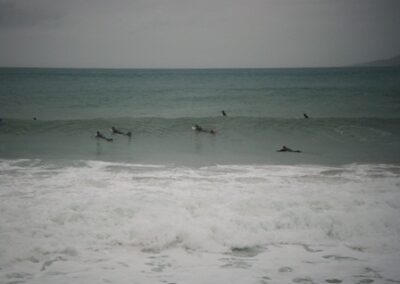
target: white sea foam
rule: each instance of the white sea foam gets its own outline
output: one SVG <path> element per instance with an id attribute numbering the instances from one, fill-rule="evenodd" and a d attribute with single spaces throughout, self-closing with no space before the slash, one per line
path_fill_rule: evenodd
<path id="1" fill-rule="evenodd" d="M 381 283 L 400 280 L 400 275 L 397 268 L 400 261 L 400 167 L 388 165 L 350 165 L 339 167 L 307 166 L 233 165 L 196 168 L 155 165 L 144 165 L 87 161 L 79 161 L 64 165 L 35 160 L 1 160 L 0 167 L 0 282 L 59 283 L 97 283 L 110 281 L 114 283 L 158 283 L 162 281 L 181 283 L 269 283 L 342 281 L 350 283 L 368 279 Z"/>

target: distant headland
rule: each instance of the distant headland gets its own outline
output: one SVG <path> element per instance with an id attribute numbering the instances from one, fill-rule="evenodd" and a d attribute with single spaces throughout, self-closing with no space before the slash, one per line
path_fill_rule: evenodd
<path id="1" fill-rule="evenodd" d="M 357 64 L 352 65 L 352 66 L 367 67 L 373 67 L 396 66 L 400 66 L 400 55 L 398 55 L 393 57 L 385 59 L 377 60 L 374 61 Z"/>

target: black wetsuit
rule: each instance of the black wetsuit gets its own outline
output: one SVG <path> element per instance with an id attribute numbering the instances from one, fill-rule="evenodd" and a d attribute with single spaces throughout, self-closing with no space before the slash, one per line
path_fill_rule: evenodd
<path id="1" fill-rule="evenodd" d="M 301 153 L 301 151 L 299 150 L 293 150 L 285 146 L 283 146 L 282 149 L 276 151 L 279 152 L 290 152 Z"/>
<path id="2" fill-rule="evenodd" d="M 131 132 L 129 132 L 125 133 L 119 130 L 114 127 L 112 127 L 111 130 L 113 134 L 115 134 L 126 135 L 130 137 L 131 136 Z"/>
<path id="3" fill-rule="evenodd" d="M 97 130 L 96 137 L 97 138 L 103 139 L 109 142 L 112 142 L 113 140 L 112 138 L 108 138 L 103 135 L 98 131 Z"/>

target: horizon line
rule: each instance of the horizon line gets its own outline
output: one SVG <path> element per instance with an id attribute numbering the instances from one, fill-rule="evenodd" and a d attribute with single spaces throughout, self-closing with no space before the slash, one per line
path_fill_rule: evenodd
<path id="1" fill-rule="evenodd" d="M 346 65 L 341 66 L 319 66 L 291 67 L 49 67 L 27 66 L 0 66 L 0 69 L 82 69 L 91 70 L 95 69 L 100 70 L 228 70 L 241 69 L 245 70 L 258 69 L 329 69 L 352 68 L 361 68 L 382 67 L 399 67 L 397 66 L 368 66 Z"/>

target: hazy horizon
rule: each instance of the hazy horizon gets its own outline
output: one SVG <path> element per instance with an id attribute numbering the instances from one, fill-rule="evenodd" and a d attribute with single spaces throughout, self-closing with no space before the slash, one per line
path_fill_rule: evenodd
<path id="1" fill-rule="evenodd" d="M 183 1 L 139 0 L 135 1 L 117 0 L 111 2 L 103 0 L 73 1 L 68 2 L 45 0 L 0 0 L 0 67 L 64 68 L 127 68 L 131 69 L 244 68 L 293 68 L 340 67 L 393 57 L 400 53 L 400 1 L 394 0 L 252 0 Z"/>

